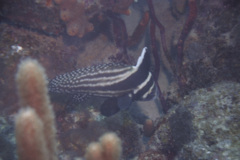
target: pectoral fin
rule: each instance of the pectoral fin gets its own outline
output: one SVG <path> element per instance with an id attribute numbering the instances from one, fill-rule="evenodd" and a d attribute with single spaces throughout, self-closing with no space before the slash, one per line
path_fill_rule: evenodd
<path id="1" fill-rule="evenodd" d="M 108 98 L 108 99 L 104 101 L 102 105 L 100 106 L 100 110 L 101 114 L 108 117 L 113 115 L 115 114 L 120 110 L 118 106 L 117 98 Z"/>
<path id="2" fill-rule="evenodd" d="M 127 96 L 124 96 L 116 98 L 114 97 L 115 98 L 110 98 L 106 99 L 100 107 L 100 110 L 101 114 L 108 117 L 113 115 L 117 113 L 117 112 L 121 110 L 125 110 L 128 109 L 132 102 L 132 100 L 130 96 L 129 95 L 125 95 Z"/>
<path id="3" fill-rule="evenodd" d="M 124 95 L 126 96 L 118 97 L 118 101 L 117 104 L 118 102 L 118 107 L 122 110 L 126 110 L 127 109 L 131 106 L 132 102 L 132 98 L 128 95 Z"/>

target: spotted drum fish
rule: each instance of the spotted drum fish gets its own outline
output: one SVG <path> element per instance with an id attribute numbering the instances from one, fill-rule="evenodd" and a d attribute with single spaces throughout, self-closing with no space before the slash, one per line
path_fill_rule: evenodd
<path id="1" fill-rule="evenodd" d="M 71 72 L 56 76 L 56 77 L 49 82 L 49 89 L 50 93 L 68 94 L 77 95 L 82 95 L 78 97 L 83 97 L 87 95 L 93 96 L 108 97 L 116 97 L 124 100 L 131 99 L 131 101 L 144 100 L 149 100 L 155 96 L 156 89 L 152 74 L 149 71 L 150 62 L 149 64 L 149 56 L 147 53 L 147 48 L 145 47 L 142 52 L 135 66 L 130 66 L 125 64 L 115 63 L 111 63 L 93 66 L 76 70 Z"/>

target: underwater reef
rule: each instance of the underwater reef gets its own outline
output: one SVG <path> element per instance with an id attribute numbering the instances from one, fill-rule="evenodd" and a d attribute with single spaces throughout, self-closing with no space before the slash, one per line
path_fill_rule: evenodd
<path id="1" fill-rule="evenodd" d="M 175 106 L 164 116 L 156 120 L 156 129 L 154 133 L 151 137 L 148 143 L 149 149 L 141 154 L 139 159 L 144 159 L 150 156 L 143 154 L 158 153 L 157 155 L 151 154 L 154 158 L 159 157 L 168 157 L 175 156 L 180 159 L 194 159 L 199 158 L 210 159 L 214 158 L 225 157 L 224 159 L 235 159 L 240 156 L 238 152 L 239 146 L 239 127 L 240 99 L 239 95 L 240 89 L 240 84 L 232 82 L 221 82 L 209 87 L 192 91 L 190 95 L 186 96 L 179 104 Z M 56 132 L 53 112 L 48 97 L 47 92 L 45 75 L 40 65 L 34 60 L 27 59 L 20 64 L 16 78 L 21 106 L 34 106 L 30 108 L 21 109 L 16 118 L 16 135 L 17 147 L 19 159 L 32 159 L 36 157 L 40 160 L 47 159 L 57 159 L 56 154 L 56 148 L 57 142 L 55 136 Z M 121 146 L 121 141 L 116 135 L 111 133 L 110 135 L 106 134 L 100 138 L 100 144 L 96 143 L 92 143 L 86 148 L 86 160 L 103 159 L 112 160 L 119 159 L 122 151 Z"/>
<path id="2" fill-rule="evenodd" d="M 27 113 L 21 108 L 36 105 L 24 102 L 19 93 L 19 88 L 16 82 L 18 65 L 26 59 L 35 59 L 45 72 L 43 80 L 43 96 L 47 102 L 44 106 L 51 106 L 49 128 L 53 127 L 52 133 L 37 135 L 31 134 L 30 142 L 45 146 L 52 141 L 54 148 L 41 150 L 35 148 L 35 151 L 41 152 L 43 157 L 50 154 L 54 155 L 51 159 L 69 160 L 74 159 L 84 159 L 92 149 L 102 150 L 102 136 L 108 133 L 114 133 L 116 143 L 121 144 L 116 155 L 117 159 L 130 160 L 134 159 L 143 160 L 148 159 L 152 160 L 195 159 L 238 159 L 240 147 L 239 142 L 239 118 L 240 58 L 239 54 L 240 48 L 240 4 L 238 0 L 109 0 L 1 0 L 0 5 L 0 127 L 0 159 L 16 160 L 20 159 L 19 146 L 25 147 L 24 136 L 18 133 L 27 132 L 27 129 L 35 130 L 52 130 L 44 128 L 44 116 L 35 109 L 26 109 Z M 134 66 L 144 47 L 148 47 L 147 51 L 150 55 L 150 70 L 158 87 L 158 95 L 154 101 L 140 101 L 134 102 L 125 110 L 120 110 L 115 100 L 98 97 L 87 97 L 84 101 L 78 102 L 72 101 L 70 94 L 60 97 L 49 95 L 45 85 L 56 76 L 79 69 L 109 63 L 120 64 Z M 37 129 L 25 122 L 33 122 L 41 126 Z M 28 84 L 24 84 L 21 90 L 27 92 Z M 99 159 L 104 157 L 101 153 L 96 153 Z M 52 139 L 44 141 L 37 142 L 37 139 Z M 39 69 L 30 67 L 33 73 Z M 26 97 L 34 96 L 36 91 L 32 93 Z M 49 134 L 55 138 L 46 138 Z M 24 117 L 17 116 L 20 112 Z M 87 157 L 94 159 L 91 154 Z M 94 142 L 92 147 L 87 147 Z M 19 125 L 15 120 L 20 121 Z M 23 78 L 28 78 L 28 74 Z M 34 150 L 34 146 L 29 148 Z"/>

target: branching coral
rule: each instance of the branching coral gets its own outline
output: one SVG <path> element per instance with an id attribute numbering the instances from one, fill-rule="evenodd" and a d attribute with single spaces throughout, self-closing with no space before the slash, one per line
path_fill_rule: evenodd
<path id="1" fill-rule="evenodd" d="M 89 145 L 85 156 L 87 160 L 119 160 L 121 155 L 122 150 L 121 146 L 121 142 L 117 135 L 113 133 L 109 133 L 105 134 L 101 137 L 100 138 L 99 142 L 94 142 Z"/>
<path id="2" fill-rule="evenodd" d="M 18 93 L 20 100 L 20 106 L 25 107 L 30 106 L 33 109 L 23 109 L 18 115 L 16 119 L 16 136 L 18 149 L 19 159 L 22 160 L 30 160 L 34 157 L 38 157 L 43 160 L 46 159 L 53 160 L 57 160 L 56 151 L 57 151 L 55 134 L 56 132 L 54 121 L 54 116 L 53 111 L 47 92 L 47 88 L 46 86 L 47 82 L 44 70 L 37 61 L 28 59 L 19 64 L 18 72 L 16 76 L 16 80 L 18 89 Z"/>
<path id="3" fill-rule="evenodd" d="M 28 109 L 21 110 L 21 111 L 16 118 L 16 136 L 18 151 L 19 160 L 30 160 L 34 159 L 39 160 L 48 160 L 49 156 L 48 151 L 46 147 L 46 142 L 44 138 L 43 128 L 43 124 L 39 117 L 36 113 L 32 108 L 26 108 Z"/>

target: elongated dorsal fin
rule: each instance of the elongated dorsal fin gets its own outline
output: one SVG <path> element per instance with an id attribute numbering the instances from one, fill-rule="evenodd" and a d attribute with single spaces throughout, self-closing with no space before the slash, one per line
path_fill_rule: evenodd
<path id="1" fill-rule="evenodd" d="M 147 47 L 144 47 L 140 56 L 138 59 L 137 64 L 133 67 L 139 68 L 141 64 L 142 64 L 146 53 Z"/>
<path id="2" fill-rule="evenodd" d="M 146 73 L 147 74 L 149 72 L 150 68 L 150 56 L 147 52 L 147 47 L 144 47 L 141 54 L 138 59 L 137 64 L 134 66 L 132 67 L 134 68 L 138 70 L 138 71 L 142 73 Z"/>

